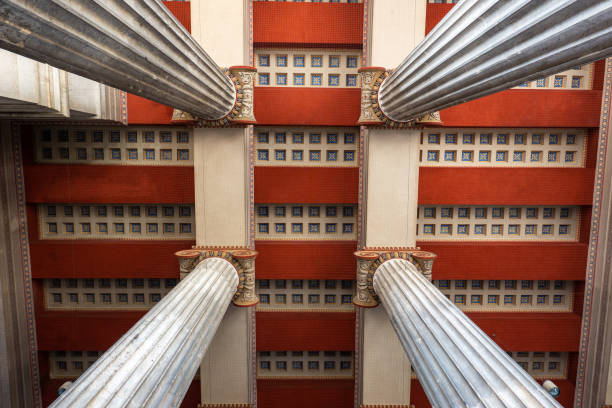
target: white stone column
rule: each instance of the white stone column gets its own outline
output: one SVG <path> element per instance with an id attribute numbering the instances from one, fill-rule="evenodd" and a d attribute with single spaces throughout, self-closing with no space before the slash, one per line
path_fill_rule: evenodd
<path id="1" fill-rule="evenodd" d="M 378 127 L 366 130 L 364 174 L 364 196 L 362 204 L 365 214 L 365 249 L 381 247 L 411 247 L 415 246 L 418 185 L 418 158 L 420 130 L 410 129 L 386 129 Z M 410 405 L 411 366 L 385 313 L 379 308 L 362 308 L 361 373 L 361 403 L 365 405 Z M 369 51 L 367 65 L 392 69 L 402 61 L 397 49 L 412 49 L 424 38 L 426 2 L 417 0 L 371 0 L 368 25 Z"/>
<path id="2" fill-rule="evenodd" d="M 391 259 L 381 264 L 376 270 L 373 280 L 373 288 L 380 299 L 403 347 L 413 365 L 431 404 L 435 407 L 500 407 L 515 408 L 562 407 L 538 383 L 496 344 L 428 280 L 423 276 L 411 262 L 401 259 Z"/>
<path id="3" fill-rule="evenodd" d="M 108 350 L 65 392 L 53 403 L 51 407 L 176 407 L 180 405 L 236 291 L 239 281 L 237 271 L 230 262 L 219 258 L 208 258 L 199 263 L 187 276 Z"/>
<path id="4" fill-rule="evenodd" d="M 196 245 L 201 247 L 244 248 L 249 246 L 251 166 L 251 158 L 249 154 L 249 128 L 194 128 L 194 150 Z M 255 402 L 253 369 L 253 342 L 252 333 L 254 312 L 251 308 L 231 306 L 228 311 L 210 348 L 202 363 L 200 373 L 202 404 L 251 404 Z M 248 27 L 247 13 L 248 1 L 240 0 L 220 1 L 197 1 L 191 3 L 191 25 L 194 38 L 220 66 L 250 65 L 248 58 Z"/>
<path id="5" fill-rule="evenodd" d="M 394 121 L 407 121 L 429 113 L 500 91 L 517 85 L 607 57 L 612 54 L 612 14 L 610 1 L 545 0 L 537 1 L 462 0 L 450 10 L 444 18 L 413 51 L 409 36 L 408 45 L 394 47 L 395 53 L 409 55 L 381 86 L 378 100 L 385 115 Z"/>
<path id="6" fill-rule="evenodd" d="M 234 104 L 236 93 L 232 82 L 164 5 L 158 0 L 55 1 L 51 0 L 3 0 L 0 4 L 0 47 L 64 70 L 190 113 L 204 119 L 213 120 L 222 118 L 229 114 Z M 222 38 L 228 30 L 224 27 L 215 33 Z"/>

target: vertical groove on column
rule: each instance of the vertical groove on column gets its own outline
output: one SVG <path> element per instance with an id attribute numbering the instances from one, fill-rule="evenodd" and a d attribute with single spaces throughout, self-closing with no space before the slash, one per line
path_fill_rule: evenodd
<path id="1" fill-rule="evenodd" d="M 414 266 L 406 260 L 395 259 L 383 263 L 374 274 L 374 288 L 381 300 L 427 395 L 433 405 L 439 407 L 530 407 L 561 407 L 549 394 L 430 282 L 422 276 Z"/>
<path id="2" fill-rule="evenodd" d="M 392 120 L 407 121 L 422 115 L 500 91 L 542 77 L 609 56 L 612 52 L 612 7 L 609 1 L 542 0 L 538 1 L 522 0 L 508 1 L 486 0 L 461 0 L 440 22 L 380 86 L 379 101 L 382 111 Z"/>
<path id="3" fill-rule="evenodd" d="M 115 407 L 135 406 L 140 407 L 174 407 L 180 404 L 221 321 L 237 287 L 238 277 L 235 268 L 227 261 L 217 258 L 210 258 L 203 261 L 166 296 L 127 332 L 54 403 L 53 407 L 79 406 L 98 407 L 110 406 Z"/>
<path id="4" fill-rule="evenodd" d="M 76 74 L 193 114 L 209 120 L 219 119 L 230 113 L 235 102 L 236 90 L 233 83 L 163 4 L 158 0 L 114 0 L 77 2 L 45 0 L 2 0 L 0 4 L 0 23 L 4 29 L 0 38 L 0 47 L 16 53 Z"/>

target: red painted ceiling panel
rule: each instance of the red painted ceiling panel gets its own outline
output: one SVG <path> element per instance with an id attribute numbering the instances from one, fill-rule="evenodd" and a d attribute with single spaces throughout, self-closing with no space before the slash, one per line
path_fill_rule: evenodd
<path id="1" fill-rule="evenodd" d="M 256 167 L 254 176 L 255 190 L 255 203 L 270 203 L 347 204 L 356 204 L 358 200 L 358 189 L 359 173 L 358 168 L 304 167 Z"/>
<path id="2" fill-rule="evenodd" d="M 347 4 L 280 2 L 263 2 L 255 1 L 253 5 L 253 37 L 255 46 L 307 46 L 348 47 L 361 48 L 363 39 L 363 4 Z"/>
<path id="3" fill-rule="evenodd" d="M 101 240 L 96 241 L 86 240 L 35 240 L 30 243 L 32 270 L 33 278 L 177 278 L 179 274 L 178 264 L 174 252 L 192 247 L 196 241 L 144 241 L 126 240 L 122 241 L 112 240 L 107 241 Z"/>
<path id="4" fill-rule="evenodd" d="M 425 33 L 428 34 L 448 12 L 456 4 L 434 3 L 428 3 L 426 7 L 426 18 Z"/>
<path id="5" fill-rule="evenodd" d="M 600 90 L 534 90 L 512 89 L 487 96 L 446 109 L 441 111 L 441 119 L 446 127 L 598 127 L 602 94 Z"/>
<path id="6" fill-rule="evenodd" d="M 353 253 L 356 249 L 356 241 L 276 241 L 256 240 L 255 247 L 259 254 L 256 260 L 257 279 L 340 279 L 355 280 L 356 262 Z"/>
<path id="7" fill-rule="evenodd" d="M 354 350 L 355 344 L 355 313 L 349 312 L 256 312 L 256 338 L 257 350 L 265 351 L 302 350 L 323 350 L 346 351 Z"/>
<path id="8" fill-rule="evenodd" d="M 575 352 L 579 350 L 579 343 L 581 319 L 579 315 L 572 313 L 523 313 L 467 312 L 467 316 L 471 319 L 504 350 L 523 351 L 566 351 Z"/>
<path id="9" fill-rule="evenodd" d="M 160 166 L 123 166 L 73 165 L 26 165 L 24 171 L 26 190 L 26 200 L 30 203 L 139 203 L 143 204 L 154 203 L 193 204 L 195 199 L 193 167 L 189 166 L 182 167 Z"/>
<path id="10" fill-rule="evenodd" d="M 360 89 L 335 88 L 255 87 L 254 96 L 255 114 L 258 124 L 262 125 L 339 126 L 356 126 L 360 113 L 360 103 L 361 93 Z"/>
<path id="11" fill-rule="evenodd" d="M 352 379 L 293 379 L 257 379 L 258 407 L 265 408 L 353 408 L 354 404 L 354 385 L 355 381 Z"/>
<path id="12" fill-rule="evenodd" d="M 419 175 L 419 204 L 452 204 L 475 205 L 591 205 L 593 196 L 594 169 L 582 168 L 447 168 L 421 167 Z"/>
<path id="13" fill-rule="evenodd" d="M 585 274 L 587 251 L 587 243 L 512 242 L 435 242 L 417 241 L 417 245 L 424 250 L 435 252 L 438 256 L 434 262 L 433 273 L 433 279 L 513 279 L 536 280 L 584 280 Z"/>

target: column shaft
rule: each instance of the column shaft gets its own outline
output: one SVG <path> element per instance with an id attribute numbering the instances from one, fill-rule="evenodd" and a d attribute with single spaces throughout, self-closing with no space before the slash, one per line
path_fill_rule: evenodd
<path id="1" fill-rule="evenodd" d="M 612 0 L 542 0 L 538 1 L 524 0 L 509 1 L 487 0 L 461 0 L 381 85 L 379 92 L 379 103 L 384 114 L 394 121 L 406 121 L 429 113 L 506 89 L 528 81 L 563 71 L 574 66 L 592 62 L 610 55 L 612 51 Z"/>
<path id="2" fill-rule="evenodd" d="M 511 408 L 562 407 L 548 393 L 431 283 L 407 260 L 394 259 L 383 263 L 375 272 L 373 286 L 378 295 L 430 401 L 434 407 L 504 407 Z"/>
<path id="3" fill-rule="evenodd" d="M 81 406 L 98 407 L 175 407 L 179 406 L 221 321 L 236 290 L 238 278 L 235 268 L 227 261 L 217 258 L 210 258 L 203 261 L 166 296 L 90 367 L 52 406 L 57 407 Z"/>
<path id="4" fill-rule="evenodd" d="M 206 119 L 219 119 L 229 113 L 233 106 L 235 98 L 235 89 L 232 82 L 198 44 L 165 6 L 159 0 L 136 0 L 74 1 L 48 0 L 0 0 L 0 47 L 19 54 L 96 81 L 167 105 Z"/>

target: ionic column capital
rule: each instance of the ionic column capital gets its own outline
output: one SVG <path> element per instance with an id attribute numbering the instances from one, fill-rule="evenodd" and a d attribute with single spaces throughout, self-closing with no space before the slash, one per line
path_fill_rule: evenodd
<path id="1" fill-rule="evenodd" d="M 437 255 L 426 251 L 422 251 L 418 248 L 386 247 L 378 247 L 374 248 L 365 248 L 361 250 L 353 253 L 357 259 L 356 291 L 353 297 L 353 304 L 361 307 L 370 308 L 378 306 L 379 302 L 379 298 L 374 289 L 373 285 L 374 275 L 379 266 L 385 262 L 394 259 L 403 259 L 412 263 L 427 279 L 431 281 L 433 263 Z"/>
<path id="2" fill-rule="evenodd" d="M 360 116 L 358 122 L 359 125 L 391 129 L 405 129 L 425 127 L 433 127 L 442 125 L 439 112 L 433 112 L 405 122 L 392 120 L 385 114 L 380 105 L 379 100 L 379 91 L 382 84 L 391 74 L 391 71 L 381 67 L 362 67 L 358 71 L 361 81 L 361 105 Z"/>
<path id="3" fill-rule="evenodd" d="M 195 268 L 196 265 L 202 260 L 200 252 L 201 251 L 190 249 L 175 252 L 175 256 L 177 257 L 179 263 L 180 271 L 180 278 L 182 279 Z"/>
<path id="4" fill-rule="evenodd" d="M 190 124 L 199 127 L 206 127 L 210 128 L 223 127 L 232 127 L 243 126 L 256 123 L 254 112 L 254 86 L 256 71 L 256 67 L 246 66 L 232 66 L 224 71 L 234 85 L 235 91 L 235 99 L 234 104 L 229 112 L 224 116 L 215 120 L 205 120 L 181 110 L 174 109 L 171 121 L 174 123 Z"/>
<path id="5" fill-rule="evenodd" d="M 243 247 L 195 247 L 192 249 L 179 251 L 175 253 L 178 259 L 181 273 L 181 279 L 183 278 L 197 266 L 197 264 L 208 258 L 221 258 L 231 263 L 234 267 L 238 276 L 238 285 L 232 301 L 236 306 L 245 307 L 254 306 L 260 302 L 255 293 L 255 259 L 259 252 Z"/>
<path id="6" fill-rule="evenodd" d="M 415 264 L 422 274 L 430 281 L 432 281 L 432 273 L 433 263 L 437 255 L 431 252 L 423 251 L 417 251 L 409 253 L 416 263 Z"/>
<path id="7" fill-rule="evenodd" d="M 356 286 L 356 291 L 353 297 L 353 304 L 361 307 L 368 308 L 376 307 L 379 303 L 378 298 L 373 289 L 373 275 L 370 270 L 371 264 L 377 259 L 379 255 L 377 252 L 365 251 L 357 251 L 353 253 L 357 259 Z"/>
<path id="8" fill-rule="evenodd" d="M 255 292 L 255 259 L 259 252 L 252 250 L 239 250 L 232 253 L 232 257 L 238 261 L 241 265 L 243 278 L 241 278 L 242 288 L 241 290 L 237 291 L 236 295 L 233 300 L 234 305 L 242 307 L 248 307 L 257 305 L 259 303 L 259 299 Z"/>

